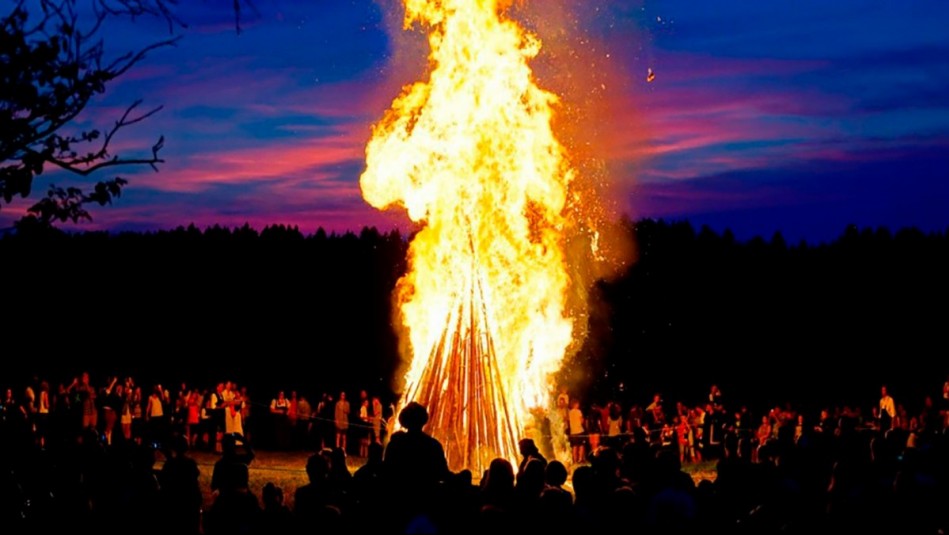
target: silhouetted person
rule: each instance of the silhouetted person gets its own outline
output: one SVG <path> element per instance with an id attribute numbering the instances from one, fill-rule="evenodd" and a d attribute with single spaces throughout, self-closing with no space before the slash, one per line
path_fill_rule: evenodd
<path id="1" fill-rule="evenodd" d="M 597 494 L 595 472 L 591 466 L 579 466 L 573 472 L 572 482 L 575 496 L 574 503 L 574 513 L 576 525 L 586 531 L 592 533 L 599 531 L 602 523 L 601 519 L 603 503 L 597 503 L 596 494 Z"/>
<path id="2" fill-rule="evenodd" d="M 263 510 L 260 517 L 258 533 L 289 534 L 293 529 L 293 517 L 289 509 L 284 502 L 284 494 L 282 489 L 269 481 L 263 488 L 262 492 Z"/>
<path id="3" fill-rule="evenodd" d="M 443 446 L 439 441 L 422 431 L 428 420 L 428 411 L 421 405 L 412 401 L 399 414 L 399 423 L 404 429 L 393 434 L 384 452 L 384 465 L 387 477 L 395 481 L 400 481 L 411 486 L 431 488 L 447 478 L 449 472 Z"/>
<path id="4" fill-rule="evenodd" d="M 422 431 L 429 417 L 426 407 L 412 401 L 399 413 L 399 422 L 404 429 L 393 433 L 385 450 L 383 464 L 386 485 L 394 494 L 398 502 L 396 506 L 402 509 L 403 521 L 409 519 L 430 506 L 439 484 L 450 476 L 442 443 Z"/>
<path id="5" fill-rule="evenodd" d="M 566 468 L 560 461 L 554 460 L 547 464 L 544 475 L 546 485 L 540 496 L 537 517 L 541 524 L 542 531 L 552 533 L 566 531 L 566 527 L 570 525 L 572 515 L 573 497 L 568 491 L 562 488 L 566 482 L 568 475 Z"/>
<path id="6" fill-rule="evenodd" d="M 530 460 L 539 460 L 545 469 L 548 461 L 546 459 L 541 453 L 532 439 L 528 438 L 523 438 L 518 443 L 520 453 L 522 457 L 519 464 L 517 477 L 519 480 L 521 476 Z"/>
<path id="7" fill-rule="evenodd" d="M 340 511 L 336 505 L 335 491 L 330 480 L 330 465 L 325 456 L 317 452 L 309 457 L 306 466 L 306 471 L 309 482 L 308 484 L 297 488 L 294 497 L 294 508 L 293 513 L 298 533 L 311 533 L 324 531 L 324 524 L 330 519 L 338 517 Z"/>
<path id="8" fill-rule="evenodd" d="M 368 446 L 368 461 L 353 474 L 353 485 L 361 492 L 374 488 L 379 485 L 382 478 L 384 449 L 381 444 L 374 442 Z"/>
<path id="9" fill-rule="evenodd" d="M 242 477 L 246 478 L 249 464 L 253 461 L 255 455 L 247 442 L 243 443 L 243 448 L 238 447 L 236 435 L 224 435 L 221 442 L 222 456 L 215 464 L 212 475 L 211 486 L 211 491 L 222 491 L 226 488 L 233 488 L 239 485 Z"/>
<path id="10" fill-rule="evenodd" d="M 154 450 L 148 446 L 137 446 L 132 448 L 128 454 L 128 458 L 131 463 L 131 470 L 126 488 L 122 489 L 126 501 L 121 515 L 137 526 L 137 532 L 145 534 L 161 532 L 159 521 L 164 513 L 160 506 L 160 486 L 155 473 L 154 466 L 156 459 Z M 121 485 L 120 481 L 103 481 L 107 485 Z"/>
<path id="11" fill-rule="evenodd" d="M 545 468 L 544 477 L 545 485 L 545 489 L 555 489 L 564 490 L 562 486 L 566 483 L 568 476 L 568 472 L 564 464 L 558 460 L 552 460 Z M 565 491 L 570 499 L 570 503 L 572 503 L 573 499 L 569 492 Z"/>
<path id="12" fill-rule="evenodd" d="M 346 453 L 342 448 L 323 449 L 321 453 L 329 463 L 329 479 L 337 492 L 343 494 L 349 492 L 353 477 L 347 466 Z M 337 505 L 341 506 L 344 504 L 338 503 Z"/>
<path id="13" fill-rule="evenodd" d="M 464 469 L 452 476 L 443 488 L 445 492 L 440 492 L 438 496 L 438 513 L 437 521 L 441 533 L 463 533 L 472 531 L 471 519 L 477 518 L 480 507 L 480 489 L 472 483 L 473 477 L 470 470 Z"/>
<path id="14" fill-rule="evenodd" d="M 359 532 L 386 530 L 390 520 L 374 514 L 387 498 L 384 491 L 383 458 L 384 448 L 380 443 L 374 442 L 368 446 L 368 461 L 354 473 L 351 486 L 352 494 L 352 499 L 358 507 L 358 512 Z"/>
<path id="15" fill-rule="evenodd" d="M 200 472 L 196 461 L 186 455 L 188 446 L 186 438 L 180 435 L 174 435 L 164 450 L 165 462 L 159 474 L 160 500 L 164 522 L 168 533 L 187 533 L 191 534 L 200 532 L 200 517 L 202 502 L 202 496 L 199 484 Z"/>
<path id="16" fill-rule="evenodd" d="M 515 481 L 513 468 L 508 460 L 497 458 L 490 463 L 485 480 L 482 483 L 482 498 L 484 506 L 489 506 L 506 511 L 510 511 L 514 505 L 514 485 Z"/>
<path id="17" fill-rule="evenodd" d="M 223 482 L 223 486 L 219 487 L 219 493 L 212 505 L 205 515 L 204 522 L 204 532 L 208 535 L 227 535 L 244 534 L 253 532 L 259 524 L 261 511 L 257 498 L 248 488 L 249 473 L 247 464 L 235 462 L 229 466 L 227 477 Z"/>
<path id="18" fill-rule="evenodd" d="M 546 463 L 532 457 L 526 465 L 523 470 L 518 472 L 515 487 L 515 497 L 517 509 L 522 515 L 533 517 L 536 513 L 537 503 L 545 486 L 545 471 Z"/>

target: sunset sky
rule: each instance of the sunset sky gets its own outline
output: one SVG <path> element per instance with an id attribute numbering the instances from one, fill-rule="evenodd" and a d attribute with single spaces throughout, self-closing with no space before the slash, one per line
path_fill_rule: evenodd
<path id="1" fill-rule="evenodd" d="M 933 0 L 906 2 L 855 0 L 775 2 L 662 0 L 650 1 L 567 0 L 570 23 L 558 28 L 548 0 L 528 0 L 519 10 L 545 43 L 537 63 L 539 82 L 589 88 L 590 122 L 598 128 L 592 151 L 605 162 L 618 210 L 633 218 L 659 217 L 732 228 L 740 238 L 781 230 L 789 241 L 832 239 L 849 223 L 946 231 L 949 218 L 949 1 Z M 91 229 L 161 229 L 194 222 L 199 226 L 286 223 L 311 233 L 319 226 L 338 232 L 373 224 L 383 229 L 406 225 L 404 215 L 378 213 L 361 199 L 358 183 L 370 130 L 403 85 L 419 77 L 418 35 L 395 37 L 400 5 L 390 0 L 254 0 L 256 11 L 244 8 L 243 32 L 236 34 L 230 2 L 218 0 L 180 1 L 179 15 L 188 25 L 178 46 L 155 51 L 96 100 L 78 126 L 107 127 L 131 101 L 144 98 L 144 106 L 165 106 L 159 114 L 121 133 L 122 155 L 132 156 L 165 135 L 164 163 L 158 173 L 142 168 L 122 173 L 131 181 L 114 207 L 94 210 Z M 112 26 L 104 41 L 114 55 L 169 35 L 166 23 L 142 19 Z M 7 227 L 28 203 L 21 200 L 0 210 L 0 228 Z M 40 193 L 50 181 L 68 183 L 65 176 L 47 172 L 33 189 Z M 577 52 L 570 57 L 544 55 L 566 50 Z M 657 76 L 652 83 L 645 81 L 650 67 Z"/>

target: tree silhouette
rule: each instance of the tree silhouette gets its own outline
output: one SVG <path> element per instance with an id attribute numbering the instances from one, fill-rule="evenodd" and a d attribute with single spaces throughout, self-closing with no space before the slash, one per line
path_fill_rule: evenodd
<path id="1" fill-rule="evenodd" d="M 176 14 L 177 0 L 19 0 L 0 21 L 0 188 L 0 209 L 17 197 L 27 198 L 33 194 L 35 179 L 51 166 L 63 170 L 76 177 L 90 177 L 114 168 L 148 165 L 157 171 L 164 139 L 161 135 L 146 153 L 129 157 L 116 154 L 113 142 L 121 130 L 144 120 L 161 110 L 161 106 L 142 111 L 142 100 L 133 101 L 109 128 L 73 131 L 69 129 L 94 97 L 105 92 L 109 84 L 126 73 L 155 49 L 173 45 L 181 38 L 174 30 L 188 26 Z M 86 206 L 90 204 L 107 205 L 120 195 L 127 179 L 114 175 L 95 182 L 90 191 L 78 186 L 61 186 L 51 183 L 44 197 L 30 207 L 17 227 L 25 231 L 48 227 L 54 222 L 92 220 Z M 145 16 L 159 18 L 168 23 L 169 37 L 140 48 L 115 55 L 106 49 L 103 27 L 111 19 L 133 20 Z M 242 6 L 257 12 L 252 0 L 232 0 L 236 33 L 241 33 Z"/>
<path id="2" fill-rule="evenodd" d="M 161 106 L 141 111 L 141 101 L 133 102 L 109 128 L 74 131 L 69 129 L 94 97 L 103 93 L 111 82 L 125 74 L 151 51 L 175 44 L 180 36 L 171 36 L 138 49 L 115 55 L 106 51 L 103 26 L 110 19 L 155 16 L 166 19 L 171 30 L 181 24 L 163 0 L 42 0 L 27 2 L 20 0 L 0 22 L 0 196 L 7 205 L 17 196 L 25 198 L 33 193 L 35 179 L 51 166 L 80 177 L 88 177 L 112 168 L 147 164 L 155 169 L 163 160 L 158 156 L 164 141 L 160 136 L 146 155 L 119 156 L 113 149 L 115 139 L 121 130 L 144 120 L 160 110 Z M 91 219 L 86 207 L 90 202 L 104 206 L 120 195 L 126 180 L 118 175 L 97 181 L 90 192 L 80 187 L 50 184 L 46 196 L 30 207 L 25 221 L 47 225 L 55 221 L 77 221 Z"/>
<path id="3" fill-rule="evenodd" d="M 599 282 L 593 292 L 585 342 L 561 375 L 577 393 L 589 390 L 591 398 L 661 392 L 670 399 L 701 400 L 711 382 L 720 385 L 730 398 L 767 405 L 789 399 L 840 401 L 859 398 L 868 384 L 886 383 L 904 394 L 919 391 L 922 377 L 946 378 L 945 359 L 934 358 L 945 344 L 949 296 L 949 234 L 898 229 L 852 227 L 828 243 L 782 244 L 776 237 L 737 239 L 731 232 L 693 226 L 683 221 L 626 221 L 628 238 L 638 246 L 638 260 L 616 278 Z M 77 339 L 96 346 L 96 359 L 76 361 L 103 376 L 131 366 L 165 380 L 220 373 L 219 354 L 256 354 L 247 364 L 228 363 L 228 372 L 245 371 L 244 381 L 257 391 L 386 388 L 400 365 L 399 341 L 393 321 L 392 289 L 406 270 L 407 236 L 370 228 L 344 233 L 320 231 L 308 235 L 286 224 L 261 228 L 184 225 L 172 230 L 141 233 L 80 232 L 10 233 L 0 238 L 0 256 L 25 260 L 4 265 L 0 303 L 17 310 L 1 323 L 9 339 L 35 340 L 41 355 L 73 354 Z M 179 364 L 128 356 L 128 348 L 145 344 L 159 355 L 181 351 L 183 339 L 196 358 Z M 273 365 L 271 354 L 303 355 L 319 365 L 315 375 L 296 365 Z M 15 368 L 52 366 L 47 359 L 14 360 L 0 367 L 0 375 L 7 378 Z M 868 356 L 882 354 L 900 361 L 898 366 L 880 366 Z M 747 381 L 751 369 L 767 382 Z M 63 258 L 75 259 L 65 276 Z"/>

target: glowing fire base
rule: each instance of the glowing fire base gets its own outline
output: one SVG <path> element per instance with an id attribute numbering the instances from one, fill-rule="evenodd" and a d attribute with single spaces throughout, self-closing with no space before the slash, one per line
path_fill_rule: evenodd
<path id="1" fill-rule="evenodd" d="M 480 277 L 472 275 L 468 290 L 457 295 L 457 303 L 446 320 L 444 332 L 431 353 L 431 357 L 418 382 L 407 386 L 405 401 L 417 401 L 429 409 L 430 417 L 426 430 L 443 443 L 450 470 L 470 469 L 477 479 L 493 460 L 499 457 L 514 461 L 517 457 L 516 435 L 517 423 L 507 404 L 490 332 L 487 326 L 488 319 Z"/>

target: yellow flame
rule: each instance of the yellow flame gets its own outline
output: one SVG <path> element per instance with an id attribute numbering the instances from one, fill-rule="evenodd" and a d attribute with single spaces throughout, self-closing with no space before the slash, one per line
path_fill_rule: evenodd
<path id="1" fill-rule="evenodd" d="M 502 14 L 510 2 L 498 0 L 404 0 L 406 30 L 417 23 L 429 31 L 430 80 L 407 86 L 378 124 L 366 149 L 367 167 L 360 180 L 363 197 L 375 207 L 405 206 L 411 219 L 422 224 L 409 249 L 409 270 L 396 289 L 401 320 L 409 342 L 409 366 L 403 391 L 411 398 L 447 336 L 484 336 L 492 345 L 506 408 L 517 435 L 530 423 L 530 410 L 549 405 L 552 374 L 559 370 L 573 336 L 573 322 L 565 310 L 570 283 L 565 258 L 565 229 L 572 224 L 565 208 L 573 172 L 551 126 L 557 97 L 536 85 L 528 62 L 539 53 L 541 42 Z M 472 313 L 459 305 L 475 292 L 485 317 L 476 323 L 480 333 L 458 333 L 476 324 L 458 319 Z M 497 454 L 510 458 L 511 436 Z"/>

